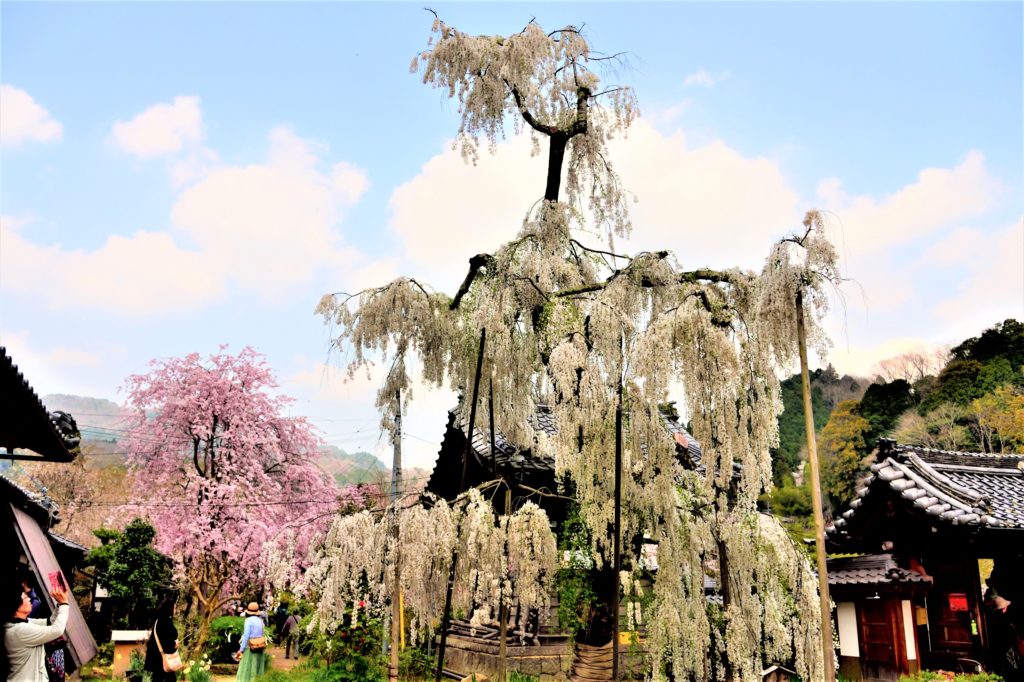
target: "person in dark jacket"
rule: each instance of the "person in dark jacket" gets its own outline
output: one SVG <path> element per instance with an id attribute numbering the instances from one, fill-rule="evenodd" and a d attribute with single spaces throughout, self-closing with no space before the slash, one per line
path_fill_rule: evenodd
<path id="1" fill-rule="evenodd" d="M 285 651 L 285 659 L 289 658 L 293 643 L 295 648 L 295 659 L 299 658 L 297 635 L 298 636 L 298 628 L 300 620 L 298 614 L 292 612 L 285 621 L 280 631 L 281 635 L 284 639 Z"/>
<path id="2" fill-rule="evenodd" d="M 162 647 L 164 655 L 176 652 L 178 648 L 178 633 L 173 621 L 176 598 L 170 595 L 161 601 L 154 613 L 154 621 L 149 639 L 147 644 L 144 669 L 152 674 L 152 682 L 170 682 L 176 679 L 177 673 L 164 671 L 163 660 L 160 649 Z"/>

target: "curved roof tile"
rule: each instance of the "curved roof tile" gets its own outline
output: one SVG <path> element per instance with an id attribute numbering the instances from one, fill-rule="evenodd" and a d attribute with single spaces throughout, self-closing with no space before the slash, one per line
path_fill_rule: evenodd
<path id="1" fill-rule="evenodd" d="M 849 507 L 826 531 L 831 536 L 843 535 L 865 500 L 876 491 L 888 490 L 905 500 L 907 504 L 945 523 L 1003 529 L 1007 528 L 1024 529 L 1024 454 L 1010 454 L 1004 455 L 941 450 L 898 444 L 894 441 L 884 439 L 879 442 L 879 459 L 871 468 L 871 474 L 864 479 Z"/>

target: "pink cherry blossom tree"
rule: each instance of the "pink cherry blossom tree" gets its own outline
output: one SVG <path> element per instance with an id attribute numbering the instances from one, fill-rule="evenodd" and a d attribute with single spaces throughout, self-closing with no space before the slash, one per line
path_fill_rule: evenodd
<path id="1" fill-rule="evenodd" d="M 126 446 L 136 502 L 157 529 L 157 548 L 175 559 L 179 573 L 191 594 L 199 616 L 195 645 L 200 648 L 206 641 L 210 623 L 227 602 L 240 598 L 245 589 L 261 584 L 266 576 L 266 556 L 284 544 L 292 557 L 304 557 L 310 541 L 323 535 L 334 511 L 352 502 L 352 491 L 339 491 L 332 480 L 313 463 L 320 441 L 305 418 L 285 416 L 291 399 L 274 393 L 276 382 L 262 355 L 247 347 L 235 356 L 222 349 L 205 359 L 198 354 L 151 361 L 149 372 L 128 377 L 126 406 L 131 412 Z"/>

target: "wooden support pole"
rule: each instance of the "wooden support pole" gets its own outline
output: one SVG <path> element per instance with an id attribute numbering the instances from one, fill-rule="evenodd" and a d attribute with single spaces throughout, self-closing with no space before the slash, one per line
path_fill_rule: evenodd
<path id="1" fill-rule="evenodd" d="M 505 602 L 505 595 L 502 594 L 499 610 L 499 626 L 500 630 L 498 672 L 497 678 L 498 682 L 506 682 L 507 668 L 507 629 L 509 614 L 509 609 Z M 504 512 L 506 517 L 510 516 L 511 512 L 511 489 L 506 483 L 504 506 Z"/>
<path id="2" fill-rule="evenodd" d="M 496 446 L 496 437 L 494 411 L 493 377 L 489 379 L 489 395 L 488 399 L 490 452 L 492 472 L 492 476 L 497 478 Z M 506 514 L 509 512 L 506 509 Z"/>
<path id="3" fill-rule="evenodd" d="M 615 452 L 614 475 L 614 563 L 612 613 L 613 623 L 612 656 L 612 681 L 619 681 L 619 650 L 620 624 L 619 620 L 621 556 L 621 480 L 622 458 L 622 405 L 623 389 L 621 375 L 618 387 L 618 397 L 615 416 Z"/>
<path id="4" fill-rule="evenodd" d="M 402 482 L 401 443 L 402 434 L 401 427 L 401 412 L 402 406 L 400 389 L 395 394 L 396 410 L 391 488 L 391 508 L 392 521 L 391 534 L 395 544 L 394 573 L 394 581 L 391 598 L 389 678 L 389 682 L 397 682 L 399 669 L 399 651 L 403 634 L 403 620 L 401 590 L 401 551 L 399 521 L 399 496 Z"/>
<path id="5" fill-rule="evenodd" d="M 468 466 L 472 445 L 479 393 L 479 387 L 481 378 L 486 338 L 486 327 L 481 332 L 478 354 L 478 358 L 475 373 L 467 434 L 467 439 L 463 457 L 462 468 L 459 490 L 459 494 L 465 491 Z"/>
<path id="6" fill-rule="evenodd" d="M 835 678 L 831 614 L 824 535 L 824 522 L 819 467 L 816 444 L 806 345 L 806 336 L 802 290 L 798 290 L 796 298 L 796 314 L 806 435 L 811 479 L 810 483 L 814 518 L 816 543 L 816 559 L 818 576 L 821 618 L 821 641 L 825 682 L 834 682 Z"/>
<path id="7" fill-rule="evenodd" d="M 458 494 L 461 495 L 465 489 L 469 459 L 471 452 L 479 390 L 486 339 L 486 327 L 481 332 L 477 363 L 473 387 L 469 421 L 467 431 L 467 438 L 463 456 L 462 469 Z M 447 585 L 444 609 L 443 613 L 438 651 L 438 660 L 435 673 L 435 682 L 440 682 L 443 670 L 448 632 L 450 624 L 451 606 L 458 556 L 457 544 L 458 530 L 456 536 L 456 545 L 453 549 Z"/>

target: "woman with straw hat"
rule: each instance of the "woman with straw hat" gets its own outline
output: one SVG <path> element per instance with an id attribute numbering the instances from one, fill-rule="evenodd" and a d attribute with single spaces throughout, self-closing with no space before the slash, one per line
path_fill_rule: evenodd
<path id="1" fill-rule="evenodd" d="M 264 632 L 264 624 L 260 614 L 260 609 L 257 602 L 249 602 L 245 612 L 245 622 L 239 650 L 235 655 L 236 660 L 240 660 L 236 678 L 237 682 L 249 682 L 258 676 L 263 674 L 266 668 L 266 650 L 267 642 Z"/>

